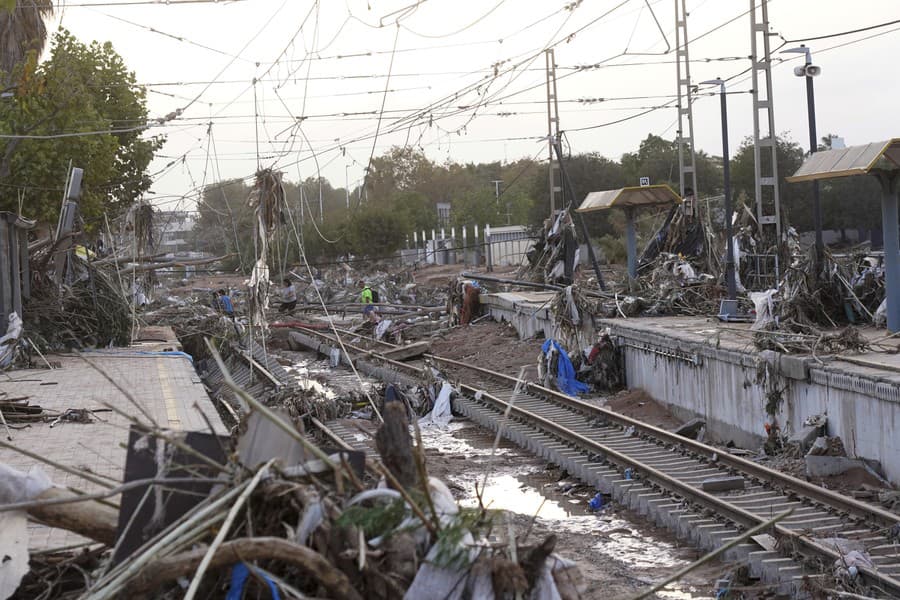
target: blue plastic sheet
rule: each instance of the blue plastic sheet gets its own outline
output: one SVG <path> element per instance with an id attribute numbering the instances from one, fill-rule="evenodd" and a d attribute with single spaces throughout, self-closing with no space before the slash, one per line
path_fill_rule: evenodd
<path id="1" fill-rule="evenodd" d="M 248 566 L 242 562 L 234 565 L 232 569 L 230 586 L 225 600 L 241 600 L 245 586 L 250 574 Z M 265 579 L 269 587 L 272 600 L 280 600 L 280 595 L 274 582 L 262 572 L 257 571 L 257 575 Z"/>
<path id="2" fill-rule="evenodd" d="M 587 392 L 590 390 L 589 386 L 577 380 L 574 368 L 565 350 L 559 343 L 552 339 L 547 339 L 542 346 L 542 351 L 546 357 L 552 346 L 558 353 L 556 384 L 561 391 L 572 396 Z"/>

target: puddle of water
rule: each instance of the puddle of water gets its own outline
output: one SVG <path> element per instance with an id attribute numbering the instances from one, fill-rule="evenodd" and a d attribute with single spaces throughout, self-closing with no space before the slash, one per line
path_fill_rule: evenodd
<path id="1" fill-rule="evenodd" d="M 513 475 L 507 474 L 489 476 L 486 488 L 481 495 L 485 507 L 491 510 L 504 510 L 529 515 L 536 515 L 545 519 L 564 519 L 573 514 L 571 506 L 548 498 Z M 476 497 L 468 497 L 460 501 L 461 505 L 467 507 L 478 507 L 478 502 Z"/>
<path id="2" fill-rule="evenodd" d="M 473 446 L 464 436 L 458 435 L 462 431 L 473 427 L 470 423 L 463 421 L 451 421 L 444 429 L 433 425 L 421 425 L 420 431 L 424 446 L 445 454 L 464 455 L 467 459 L 476 457 L 479 463 L 483 463 L 488 460 L 491 454 L 491 447 L 482 448 Z M 510 449 L 501 445 L 495 452 L 495 458 L 506 455 Z"/>
<path id="3" fill-rule="evenodd" d="M 308 365 L 294 363 L 294 365 L 287 365 L 283 367 L 288 373 L 292 375 L 302 390 L 315 392 L 323 396 L 327 399 L 333 399 L 338 396 L 333 390 L 327 387 L 317 380 L 311 377 L 311 372 Z"/>
<path id="4" fill-rule="evenodd" d="M 604 525 L 598 533 L 598 541 L 592 546 L 592 550 L 637 568 L 648 569 L 669 569 L 682 566 L 686 563 L 679 555 L 681 551 L 673 545 L 653 537 L 642 534 L 632 522 L 613 517 L 608 520 L 604 519 Z"/>
<path id="5" fill-rule="evenodd" d="M 583 488 L 570 496 L 563 494 L 567 482 L 547 482 L 541 475 L 543 463 L 514 447 L 498 448 L 497 456 L 504 458 L 493 463 L 483 499 L 487 508 L 531 516 L 537 513 L 538 520 L 555 532 L 589 537 L 584 549 L 591 554 L 590 562 L 618 564 L 649 581 L 686 565 L 685 550 L 669 540 L 642 533 L 643 524 L 630 521 L 609 512 L 591 512 L 587 506 L 590 494 L 585 495 Z M 485 435 L 470 423 L 456 421 L 444 429 L 424 428 L 422 432 L 424 444 L 445 454 L 465 456 L 464 466 L 457 472 L 450 471 L 444 475 L 445 480 L 463 490 L 464 496 L 458 502 L 464 507 L 476 507 L 478 503 L 475 493 L 475 484 L 481 485 L 483 474 L 490 457 L 493 434 Z M 681 582 L 654 596 L 671 600 L 694 600 L 711 597 L 688 582 Z"/>
<path id="6" fill-rule="evenodd" d="M 299 386 L 305 390 L 317 393 L 328 399 L 335 399 L 345 394 L 350 390 L 360 391 L 360 382 L 353 373 L 342 368 L 332 369 L 327 359 L 322 359 L 313 353 L 284 351 L 284 355 L 293 360 L 293 364 L 284 366 L 285 371 L 294 376 Z M 368 391 L 375 385 L 375 381 L 362 375 L 362 389 Z"/>

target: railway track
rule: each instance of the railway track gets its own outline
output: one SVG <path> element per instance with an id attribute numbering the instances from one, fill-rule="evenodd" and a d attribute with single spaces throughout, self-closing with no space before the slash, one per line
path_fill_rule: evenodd
<path id="1" fill-rule="evenodd" d="M 716 548 L 787 509 L 794 511 L 769 532 L 778 543 L 778 550 L 765 550 L 755 543 L 738 544 L 726 554 L 726 559 L 748 561 L 752 575 L 790 595 L 803 595 L 815 579 L 824 580 L 835 561 L 842 560 L 846 550 L 828 539 L 841 537 L 867 552 L 873 564 L 857 568 L 870 593 L 900 598 L 900 516 L 703 444 L 543 387 L 479 367 L 436 356 L 427 357 L 457 383 L 462 393 L 453 407 L 481 425 L 501 433 L 510 440 L 563 467 L 576 476 L 697 545 L 706 549 Z M 384 366 L 413 377 L 421 373 L 421 366 L 384 360 Z M 729 478 L 743 480 L 742 488 L 713 491 L 709 482 Z M 349 352 L 378 362 L 378 352 L 347 346 Z M 305 332 L 323 341 L 334 342 L 331 336 L 318 332 Z"/>

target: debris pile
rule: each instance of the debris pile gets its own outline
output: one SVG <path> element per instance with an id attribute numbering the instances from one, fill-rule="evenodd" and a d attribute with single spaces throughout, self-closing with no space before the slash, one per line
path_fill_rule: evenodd
<path id="1" fill-rule="evenodd" d="M 821 270 L 815 268 L 814 248 L 805 253 L 800 250 L 795 230 L 790 229 L 787 237 L 792 259 L 784 273 L 777 289 L 750 295 L 756 306 L 756 321 L 752 328 L 756 331 L 755 344 L 759 349 L 774 349 L 784 352 L 824 354 L 848 351 L 853 352 L 866 352 L 872 344 L 862 336 L 855 326 L 863 324 L 883 325 L 878 318 L 880 307 L 884 301 L 884 272 L 877 259 L 864 253 L 853 254 L 849 260 L 839 260 L 826 249 Z M 825 333 L 822 328 L 836 328 L 847 323 L 851 323 L 836 332 Z"/>
<path id="2" fill-rule="evenodd" d="M 31 422 L 44 420 L 45 416 L 45 411 L 40 405 L 34 405 L 29 403 L 29 396 L 12 396 L 7 392 L 0 392 L 0 424 L 5 427 L 11 427 L 15 429 L 15 424 L 26 424 Z"/>
<path id="3" fill-rule="evenodd" d="M 29 557 L 20 553 L 7 557 L 17 568 L 18 597 L 36 597 L 48 590 L 103 599 L 127 597 L 212 597 L 227 592 L 229 598 L 266 596 L 347 598 L 476 598 L 537 597 L 576 598 L 585 590 L 576 566 L 554 555 L 555 535 L 529 543 L 527 533 L 517 538 L 511 529 L 494 527 L 494 513 L 481 506 L 473 509 L 460 508 L 443 482 L 428 475 L 420 436 L 411 437 L 404 404 L 386 400 L 381 409 L 384 421 L 375 438 L 381 460 L 364 458 L 359 452 L 325 449 L 299 433 L 293 424 L 239 389 L 234 390 L 254 409 L 235 448 L 224 438 L 200 434 L 177 435 L 144 424 L 132 426 L 125 483 L 102 496 L 122 493 L 120 514 L 77 512 L 84 502 L 52 500 L 58 514 L 54 524 L 91 537 L 102 545 L 84 551 L 70 550 Z M 34 516 L 58 490 L 49 480 L 3 467 L 8 475 L 0 503 L 13 503 Z"/>
<path id="4" fill-rule="evenodd" d="M 43 349 L 86 348 L 128 344 L 132 330 L 132 306 L 120 275 L 111 264 L 96 265 L 72 252 L 69 260 L 72 276 L 69 283 L 58 283 L 54 277 L 51 262 L 56 251 L 56 244 L 49 244 L 30 254 L 33 275 L 31 297 L 24 307 L 25 327 L 34 343 Z"/>
<path id="5" fill-rule="evenodd" d="M 659 265 L 658 256 L 667 255 L 667 261 L 677 257 L 682 264 L 679 269 L 682 273 L 672 273 L 688 279 L 696 278 L 701 273 L 718 273 L 721 269 L 720 257 L 716 253 L 717 243 L 707 212 L 695 206 L 698 216 L 693 218 L 685 214 L 683 206 L 674 206 L 670 210 L 665 221 L 650 241 L 641 256 L 638 265 L 639 276 L 655 270 Z M 685 257 L 691 258 L 689 263 Z M 709 274 L 702 277 L 711 277 Z"/>
<path id="6" fill-rule="evenodd" d="M 527 261 L 517 272 L 516 279 L 542 283 L 568 285 L 574 281 L 574 273 L 579 263 L 580 251 L 575 226 L 569 210 L 559 212 L 555 218 L 545 220 L 542 234 L 533 247 L 526 255 Z"/>
<path id="7" fill-rule="evenodd" d="M 311 281 L 305 269 L 299 272 L 293 270 L 290 275 L 304 284 L 299 286 L 298 293 L 308 306 L 299 305 L 299 308 L 312 309 L 320 305 L 319 295 L 328 306 L 359 303 L 361 283 L 368 284 L 378 295 L 380 303 L 435 306 L 444 302 L 444 290 L 440 287 L 420 285 L 416 280 L 416 267 L 406 267 L 399 270 L 386 263 L 366 262 L 366 269 L 351 267 L 352 257 L 348 257 L 347 261 L 325 268 L 312 268 L 313 280 Z"/>
<path id="8" fill-rule="evenodd" d="M 680 254 L 661 252 L 645 265 L 644 274 L 638 278 L 634 294 L 640 297 L 644 307 L 640 314 L 651 316 L 675 314 L 688 315 L 704 315 L 715 314 L 724 291 L 714 276 L 707 273 L 698 272 L 694 265 Z"/>

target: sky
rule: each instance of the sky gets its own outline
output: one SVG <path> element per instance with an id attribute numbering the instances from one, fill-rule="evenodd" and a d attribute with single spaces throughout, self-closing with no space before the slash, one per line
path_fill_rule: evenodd
<path id="1" fill-rule="evenodd" d="M 180 111 L 175 119 L 149 129 L 148 134 L 165 134 L 168 140 L 149 169 L 156 174 L 150 196 L 163 209 L 193 209 L 202 185 L 228 178 L 251 177 L 258 167 L 279 169 L 292 181 L 323 175 L 337 187 L 360 185 L 368 161 L 395 146 L 414 145 L 435 161 L 482 162 L 547 157 L 546 48 L 554 48 L 561 129 L 572 152 L 596 152 L 614 159 L 635 149 L 649 133 L 673 139 L 676 132 L 675 0 L 196 0 L 67 0 L 49 28 L 64 27 L 83 41 L 110 41 L 146 89 L 151 119 Z M 814 79 L 818 136 L 834 132 L 851 145 L 900 136 L 899 90 L 895 61 L 900 49 L 900 0 L 768 0 L 770 42 L 776 62 L 772 76 L 775 130 L 808 147 L 805 81 L 792 72 L 803 56 L 779 53 L 807 40 L 894 21 L 899 22 L 865 32 L 806 41 L 822 74 Z M 686 0 L 692 84 L 728 77 L 728 129 L 731 154 L 753 130 L 750 71 L 750 0 Z M 717 87 L 700 85 L 693 109 L 696 146 L 710 154 L 723 154 Z"/>

